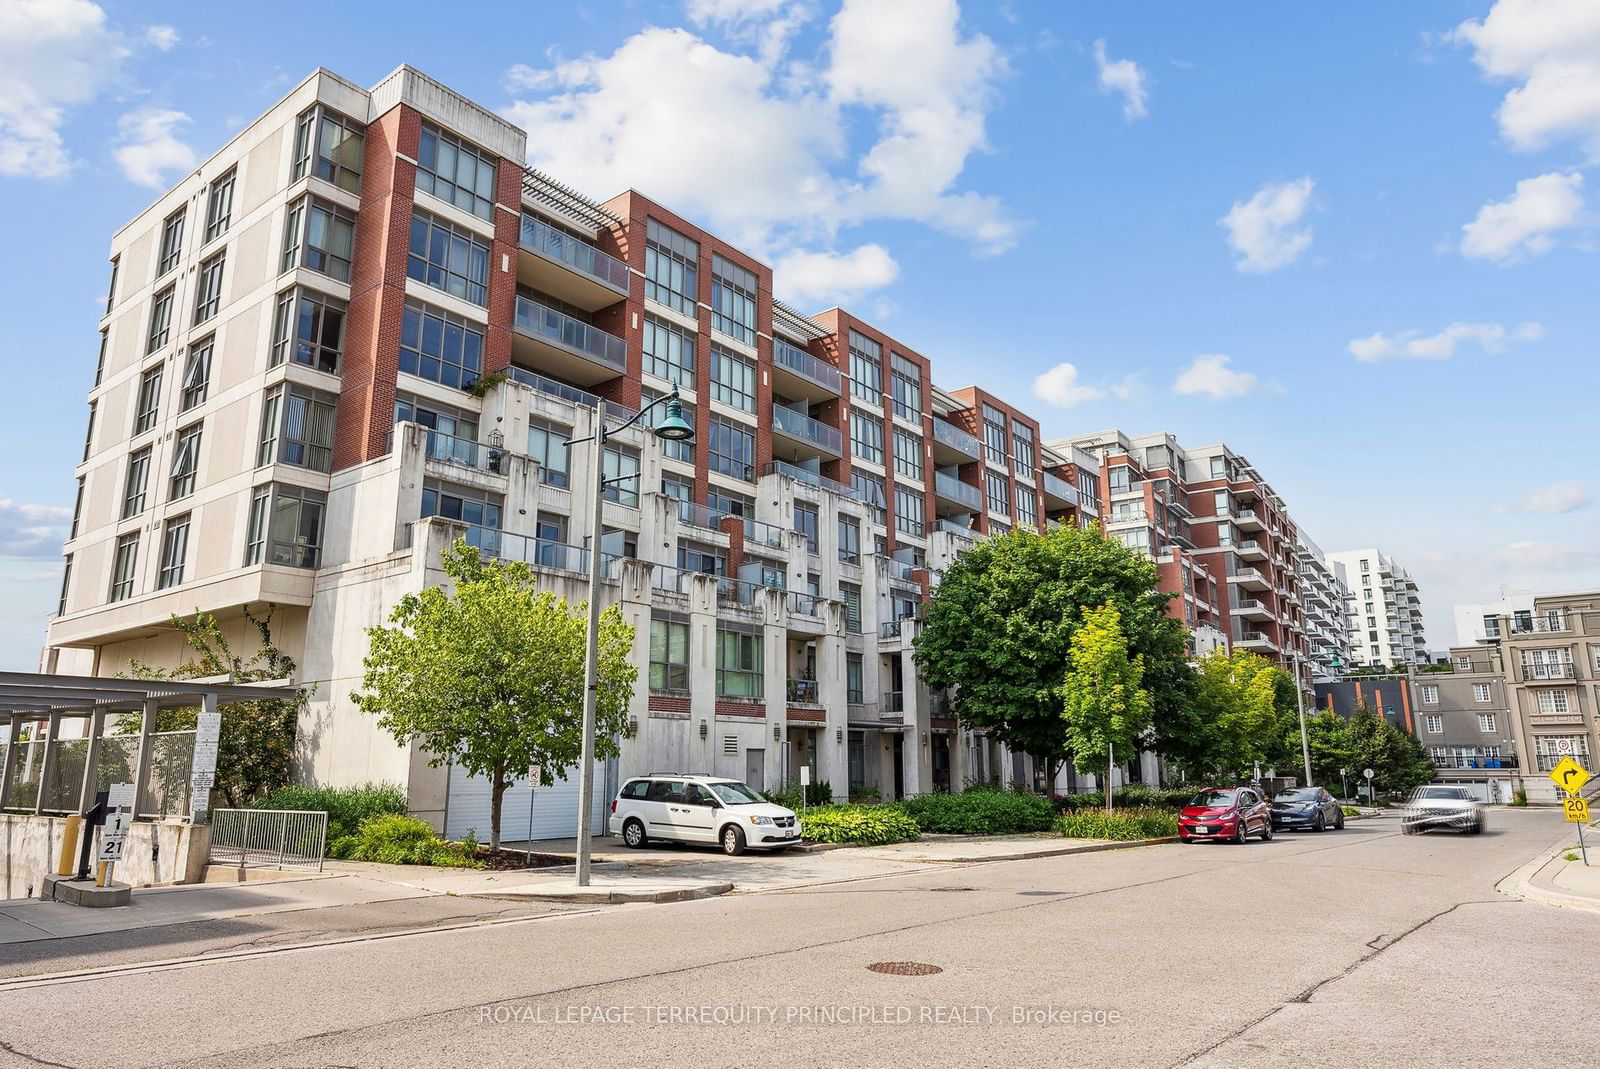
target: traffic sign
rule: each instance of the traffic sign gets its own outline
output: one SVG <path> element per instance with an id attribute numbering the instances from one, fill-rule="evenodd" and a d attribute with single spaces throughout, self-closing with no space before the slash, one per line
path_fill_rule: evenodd
<path id="1" fill-rule="evenodd" d="M 1369 768 L 1365 768 L 1362 773 L 1364 777 L 1369 780 L 1373 779 L 1375 774 L 1373 769 Z"/>
<path id="2" fill-rule="evenodd" d="M 204 790 L 208 791 L 214 788 L 215 784 L 215 772 L 196 772 L 192 774 L 191 783 L 192 790 Z"/>
<path id="3" fill-rule="evenodd" d="M 130 809 L 133 807 L 135 789 L 132 783 L 114 783 L 108 788 L 106 806 L 110 808 Z"/>
<path id="4" fill-rule="evenodd" d="M 1568 797 L 1563 803 L 1566 821 L 1581 824 L 1588 823 L 1590 818 L 1588 803 L 1585 799 L 1574 797 Z"/>
<path id="5" fill-rule="evenodd" d="M 1549 773 L 1549 777 L 1560 788 L 1570 794 L 1574 794 L 1591 778 L 1591 774 L 1568 755 L 1557 763 Z"/>
<path id="6" fill-rule="evenodd" d="M 99 862 L 117 862 L 122 860 L 124 846 L 129 820 L 128 816 L 119 810 L 108 815 L 101 830 L 98 857 Z"/>

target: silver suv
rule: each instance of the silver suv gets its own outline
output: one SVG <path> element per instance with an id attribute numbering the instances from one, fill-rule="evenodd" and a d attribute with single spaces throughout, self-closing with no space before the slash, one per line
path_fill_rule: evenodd
<path id="1" fill-rule="evenodd" d="M 1471 834 L 1481 833 L 1485 826 L 1484 806 L 1463 787 L 1440 785 L 1425 785 L 1414 790 L 1402 816 L 1402 832 L 1408 835 L 1439 828 L 1452 828 Z"/>

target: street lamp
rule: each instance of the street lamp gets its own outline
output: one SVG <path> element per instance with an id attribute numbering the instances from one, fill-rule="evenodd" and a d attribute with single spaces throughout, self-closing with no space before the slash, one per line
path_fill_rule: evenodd
<path id="1" fill-rule="evenodd" d="M 1305 716 L 1303 688 L 1300 676 L 1301 663 L 1298 650 L 1291 650 L 1291 656 L 1294 667 L 1294 685 L 1296 694 L 1305 778 L 1305 786 L 1312 786 L 1312 777 L 1306 716 Z"/>
<path id="2" fill-rule="evenodd" d="M 695 429 L 683 416 L 678 390 L 674 387 L 671 393 L 648 404 L 618 427 L 609 430 L 605 427 L 606 409 L 604 400 L 597 401 L 594 411 L 594 434 L 568 442 L 569 447 L 592 439 L 597 445 L 594 459 L 595 483 L 588 566 L 588 611 L 585 660 L 585 682 L 579 779 L 580 806 L 578 815 L 576 873 L 578 886 L 588 886 L 590 882 L 592 821 L 593 774 L 598 668 L 599 606 L 604 492 L 606 485 L 637 477 L 637 473 L 606 479 L 604 472 L 604 446 L 608 439 L 632 426 L 658 405 L 666 404 L 666 417 L 652 430 L 656 437 L 670 441 L 683 441 L 692 438 Z"/>

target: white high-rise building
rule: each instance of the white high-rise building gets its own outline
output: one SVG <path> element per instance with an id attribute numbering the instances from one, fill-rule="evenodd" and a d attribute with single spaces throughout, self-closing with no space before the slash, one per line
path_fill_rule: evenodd
<path id="1" fill-rule="evenodd" d="M 1329 552 L 1327 560 L 1344 568 L 1346 581 L 1351 593 L 1347 616 L 1351 657 L 1355 664 L 1390 666 L 1429 663 L 1418 584 L 1401 565 L 1376 547 Z"/>

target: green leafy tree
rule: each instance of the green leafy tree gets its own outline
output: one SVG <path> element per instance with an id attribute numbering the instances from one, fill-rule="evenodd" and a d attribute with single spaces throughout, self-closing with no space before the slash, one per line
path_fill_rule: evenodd
<path id="1" fill-rule="evenodd" d="M 1129 644 L 1122 630 L 1118 609 L 1108 601 L 1103 607 L 1083 609 L 1083 622 L 1071 640 L 1070 665 L 1060 689 L 1065 734 L 1079 772 L 1106 771 L 1116 748 L 1130 756 L 1137 752 L 1137 744 L 1149 728 L 1153 704 L 1150 694 L 1143 689 L 1144 665 L 1142 656 L 1129 656 Z M 1109 776 L 1104 790 L 1108 812 L 1113 807 Z"/>
<path id="2" fill-rule="evenodd" d="M 491 849 L 499 848 L 503 794 L 515 779 L 538 765 L 545 786 L 580 761 L 587 605 L 570 606 L 551 592 L 540 592 L 526 563 L 487 561 L 460 539 L 444 554 L 443 569 L 454 582 L 453 592 L 435 586 L 403 597 L 392 612 L 389 626 L 370 627 L 362 690 L 351 699 L 403 744 L 418 740 L 435 768 L 449 760 L 471 774 L 488 777 L 491 785 Z M 596 712 L 596 757 L 616 757 L 637 672 L 629 660 L 634 632 L 614 605 L 601 615 Z"/>
<path id="3" fill-rule="evenodd" d="M 1373 787 L 1377 792 L 1385 794 L 1403 794 L 1432 779 L 1436 770 L 1418 741 L 1402 729 L 1390 723 L 1375 711 L 1363 705 L 1353 710 L 1345 729 L 1353 763 L 1349 767 L 1358 771 L 1370 767 L 1374 770 Z"/>
<path id="4" fill-rule="evenodd" d="M 960 720 L 1045 763 L 1049 781 L 1072 754 L 1061 712 L 1060 687 L 1070 665 L 1071 639 L 1083 624 L 1083 610 L 1110 603 L 1117 609 L 1130 652 L 1144 659 L 1144 686 L 1153 700 L 1154 737 L 1159 747 L 1186 738 L 1192 685 L 1183 626 L 1167 612 L 1172 595 L 1160 593 L 1156 567 L 1149 559 L 1102 535 L 1099 529 L 1058 526 L 1043 535 L 1021 530 L 983 540 L 959 557 L 944 574 L 929 603 L 926 624 L 918 636 L 915 657 L 929 687 L 950 689 L 952 710 Z"/>
<path id="5" fill-rule="evenodd" d="M 1344 720 L 1332 711 L 1324 710 L 1313 715 L 1308 715 L 1307 730 L 1314 779 L 1319 784 L 1330 787 L 1337 782 L 1343 787 L 1351 775 L 1359 777 L 1359 769 L 1365 767 L 1357 763 Z M 1298 723 L 1295 724 L 1294 741 L 1298 746 Z M 1346 770 L 1346 775 L 1341 776 L 1341 769 Z"/>
<path id="6" fill-rule="evenodd" d="M 1189 770 L 1208 775 L 1241 774 L 1252 771 L 1256 763 L 1273 763 L 1282 738 L 1278 693 L 1288 675 L 1267 659 L 1246 651 L 1225 652 L 1218 649 L 1200 660 L 1196 677 L 1194 706 L 1204 725 L 1190 743 L 1192 755 L 1202 761 Z M 1298 733 L 1296 728 L 1295 751 L 1298 755 Z"/>

